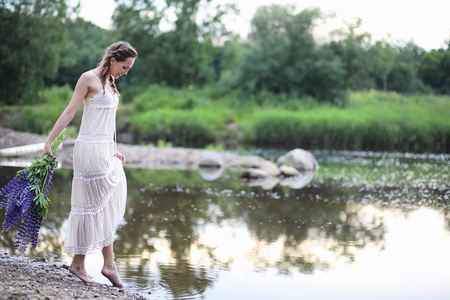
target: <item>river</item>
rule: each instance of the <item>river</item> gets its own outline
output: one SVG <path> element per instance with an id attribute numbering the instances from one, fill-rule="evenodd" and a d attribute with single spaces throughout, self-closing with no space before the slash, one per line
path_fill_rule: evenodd
<path id="1" fill-rule="evenodd" d="M 450 291 L 450 216 L 449 209 L 450 155 L 442 154 L 378 153 L 333 151 L 312 151 L 321 167 L 303 188 L 294 188 L 281 182 L 270 187 L 241 179 L 237 172 L 225 169 L 216 180 L 206 180 L 198 170 L 161 170 L 126 168 L 128 187 L 128 200 L 126 214 L 118 229 L 114 248 L 117 266 L 124 282 L 129 288 L 151 299 L 449 299 Z M 71 257 L 62 253 L 65 227 L 70 208 L 71 169 L 63 168 L 55 171 L 51 193 L 52 205 L 41 229 L 38 247 L 23 253 L 14 249 L 14 232 L 2 233 L 0 237 L 0 248 L 15 255 L 34 256 L 45 256 L 52 260 L 70 263 Z M 109 283 L 101 275 L 102 255 L 98 253 L 87 257 L 88 272 L 99 282 Z M 0 182 L 2 186 L 13 177 L 18 168 L 0 166 Z M 253 153 L 275 160 L 279 155 L 280 151 L 252 149 Z"/>

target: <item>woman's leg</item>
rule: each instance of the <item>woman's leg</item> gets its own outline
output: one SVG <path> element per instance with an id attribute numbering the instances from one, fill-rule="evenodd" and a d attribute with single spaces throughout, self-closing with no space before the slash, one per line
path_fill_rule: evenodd
<path id="1" fill-rule="evenodd" d="M 114 260 L 113 247 L 113 243 L 110 244 L 102 249 L 102 253 L 104 258 L 104 265 L 101 272 L 104 276 L 110 280 L 113 285 L 118 287 L 120 288 L 124 287 L 124 286 L 117 271 L 116 266 Z"/>
<path id="2" fill-rule="evenodd" d="M 89 283 L 95 283 L 88 274 L 85 268 L 85 255 L 74 255 L 74 257 L 69 269 L 70 272 L 79 278 L 83 281 Z"/>

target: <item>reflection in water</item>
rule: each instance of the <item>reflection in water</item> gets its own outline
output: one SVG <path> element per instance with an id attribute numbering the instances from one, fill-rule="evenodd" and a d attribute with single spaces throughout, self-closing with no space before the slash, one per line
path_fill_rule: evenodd
<path id="1" fill-rule="evenodd" d="M 198 172 L 199 170 L 199 173 L 203 179 L 209 181 L 213 181 L 217 179 L 222 175 L 224 168 L 222 167 L 218 168 L 214 167 L 199 167 Z"/>
<path id="2" fill-rule="evenodd" d="M 285 178 L 280 181 L 280 185 L 287 186 L 288 186 L 295 189 L 300 189 L 304 187 L 309 183 L 311 182 L 316 172 L 317 171 L 301 171 L 300 175 Z"/>
<path id="3" fill-rule="evenodd" d="M 323 157 L 318 156 L 322 169 L 294 187 L 277 183 L 269 189 L 264 185 L 250 186 L 228 170 L 222 170 L 221 177 L 211 181 L 205 180 L 197 171 L 174 171 L 127 169 L 129 197 L 124 221 L 118 229 L 114 246 L 119 270 L 127 286 L 153 299 L 297 299 L 380 299 L 391 298 L 440 299 L 450 294 L 448 283 L 450 279 L 450 236 L 448 230 L 448 167 L 440 161 L 387 157 L 340 156 L 342 160 L 330 155 Z M 56 260 L 71 261 L 62 252 L 65 223 L 70 210 L 70 188 L 73 170 L 61 169 L 55 172 L 51 197 L 53 201 L 48 218 L 44 222 L 37 249 L 24 253 L 31 256 L 57 254 Z M 17 255 L 22 254 L 14 249 L 14 232 L 0 234 L 0 248 Z M 4 185 L 17 172 L 16 168 L 0 167 L 0 184 Z M 94 269 L 93 264 L 102 264 L 101 253 L 88 257 L 87 264 Z M 100 274 L 94 274 L 96 281 L 106 283 Z"/>

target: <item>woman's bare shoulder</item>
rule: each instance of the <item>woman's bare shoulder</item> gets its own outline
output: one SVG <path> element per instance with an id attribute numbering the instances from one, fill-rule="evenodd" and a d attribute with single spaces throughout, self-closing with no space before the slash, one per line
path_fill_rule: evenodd
<path id="1" fill-rule="evenodd" d="M 95 74 L 95 68 L 94 70 L 90 70 L 83 73 L 81 75 L 78 81 L 78 84 L 82 86 L 88 90 L 87 98 L 88 98 L 100 92 L 102 88 L 101 84 L 98 78 Z"/>

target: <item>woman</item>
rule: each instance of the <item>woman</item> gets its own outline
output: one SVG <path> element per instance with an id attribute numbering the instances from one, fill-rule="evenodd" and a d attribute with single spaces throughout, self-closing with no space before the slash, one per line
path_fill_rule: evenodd
<path id="1" fill-rule="evenodd" d="M 117 150 L 115 142 L 115 125 L 116 111 L 118 107 L 119 95 L 114 80 L 128 73 L 138 55 L 136 50 L 126 42 L 120 41 L 109 46 L 97 68 L 86 72 L 81 75 L 76 85 L 71 101 L 56 122 L 46 141 L 41 156 L 48 154 L 53 157 L 51 149 L 51 143 L 66 126 L 70 123 L 82 101 L 84 100 L 84 109 L 79 134 L 73 150 L 73 168 L 74 172 L 71 199 L 71 206 L 64 246 L 64 252 L 75 254 L 68 270 L 86 283 L 94 283 L 85 268 L 85 256 L 94 252 L 98 249 L 102 251 L 104 263 L 101 273 L 110 280 L 114 286 L 124 287 L 115 265 L 113 251 L 113 243 L 117 222 L 124 216 L 127 191 L 125 174 L 122 166 L 125 162 L 125 157 Z"/>

